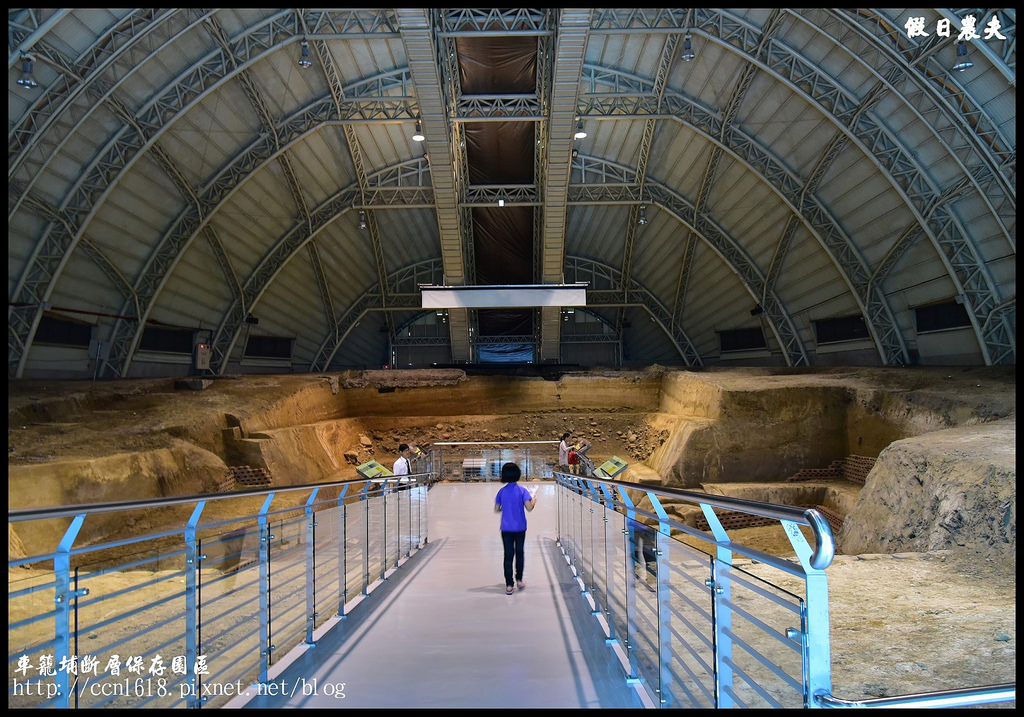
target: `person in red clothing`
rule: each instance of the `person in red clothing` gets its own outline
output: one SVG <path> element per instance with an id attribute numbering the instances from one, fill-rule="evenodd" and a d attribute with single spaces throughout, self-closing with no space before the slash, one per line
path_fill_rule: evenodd
<path id="1" fill-rule="evenodd" d="M 580 463 L 580 459 L 575 447 L 575 445 L 569 449 L 568 456 L 568 464 L 571 473 L 578 475 L 580 471 L 579 467 Z"/>
<path id="2" fill-rule="evenodd" d="M 496 494 L 494 511 L 502 513 L 500 528 L 504 550 L 503 568 L 507 594 L 513 594 L 513 566 L 517 585 L 521 591 L 525 586 L 523 581 L 525 542 L 527 523 L 525 511 L 532 511 L 535 505 L 535 497 L 525 488 L 517 484 L 522 472 L 516 463 L 509 462 L 503 465 L 501 471 L 501 482 L 505 484 Z"/>

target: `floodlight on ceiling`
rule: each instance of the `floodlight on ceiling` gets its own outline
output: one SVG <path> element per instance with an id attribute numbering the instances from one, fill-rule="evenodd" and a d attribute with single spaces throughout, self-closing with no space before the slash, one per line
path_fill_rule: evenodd
<path id="1" fill-rule="evenodd" d="M 412 136 L 413 141 L 421 142 L 425 140 L 425 136 L 422 131 L 421 121 L 418 118 L 416 121 L 414 134 Z"/>
<path id="2" fill-rule="evenodd" d="M 576 131 L 574 135 L 574 139 L 582 139 L 587 137 L 587 133 L 584 131 L 583 127 L 582 118 L 578 122 Z"/>
<path id="3" fill-rule="evenodd" d="M 23 55 L 21 59 L 22 67 L 22 73 L 16 83 L 23 87 L 28 91 L 38 86 L 33 76 L 33 61 L 29 55 Z"/>
<path id="4" fill-rule="evenodd" d="M 359 210 L 359 230 L 367 230 L 366 216 L 364 210 Z"/>
<path id="5" fill-rule="evenodd" d="M 296 64 L 302 68 L 307 68 L 311 66 L 311 62 L 309 52 L 307 40 L 301 40 L 301 46 L 300 57 Z"/>
<path id="6" fill-rule="evenodd" d="M 646 209 L 645 205 L 640 205 L 639 210 L 638 225 L 644 225 L 648 224 L 648 220 L 646 216 Z"/>
<path id="7" fill-rule="evenodd" d="M 973 62 L 968 59 L 968 56 L 966 42 L 960 42 L 957 46 L 956 54 L 957 60 L 951 69 L 962 72 L 973 66 Z"/>
<path id="8" fill-rule="evenodd" d="M 684 48 L 681 57 L 684 61 L 689 62 L 696 58 L 692 48 L 691 37 L 688 33 L 684 39 Z"/>

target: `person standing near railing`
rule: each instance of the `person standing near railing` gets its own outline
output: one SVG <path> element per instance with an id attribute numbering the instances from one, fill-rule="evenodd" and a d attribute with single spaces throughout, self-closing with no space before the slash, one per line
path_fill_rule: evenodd
<path id="1" fill-rule="evenodd" d="M 570 472 L 569 454 L 572 444 L 570 440 L 571 436 L 571 432 L 565 432 L 561 438 L 558 449 L 559 453 L 558 458 L 558 466 L 560 471 L 566 473 Z"/>
<path id="2" fill-rule="evenodd" d="M 507 595 L 514 593 L 513 580 L 513 567 L 516 582 L 520 591 L 526 587 L 523 581 L 525 545 L 525 536 L 527 527 L 526 510 L 532 511 L 535 505 L 535 496 L 527 489 L 517 484 L 522 472 L 516 463 L 508 462 L 501 467 L 501 480 L 505 485 L 496 494 L 494 510 L 502 514 L 500 528 L 504 548 L 503 567 Z"/>
<path id="3" fill-rule="evenodd" d="M 399 446 L 400 457 L 394 463 L 392 472 L 396 477 L 399 483 L 408 483 L 408 476 L 411 472 L 411 460 L 412 452 L 408 444 L 402 442 Z"/>

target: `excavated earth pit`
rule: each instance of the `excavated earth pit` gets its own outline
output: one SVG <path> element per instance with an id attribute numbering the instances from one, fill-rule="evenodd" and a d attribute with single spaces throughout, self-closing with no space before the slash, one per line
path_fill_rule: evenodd
<path id="1" fill-rule="evenodd" d="M 786 370 L 764 368 L 687 371 L 653 367 L 644 371 L 578 371 L 557 376 L 470 376 L 458 369 L 348 372 L 338 374 L 226 377 L 202 380 L 145 379 L 110 382 L 21 381 L 9 383 L 9 508 L 23 508 L 221 492 L 259 485 L 290 486 L 356 477 L 354 467 L 372 458 L 390 466 L 402 441 L 422 446 L 455 441 L 555 441 L 567 429 L 593 443 L 589 454 L 598 464 L 613 454 L 631 463 L 621 480 L 818 508 L 831 520 L 837 540 L 837 558 L 828 570 L 835 695 L 859 698 L 1015 681 L 1015 381 L 1013 367 Z M 188 507 L 87 520 L 78 544 L 93 544 L 182 522 Z M 10 558 L 52 551 L 65 523 L 53 520 L 47 525 L 8 524 Z M 778 556 L 794 555 L 780 525 L 737 525 L 729 531 L 734 541 Z M 665 508 L 677 520 L 702 528 L 699 508 L 666 500 Z M 740 558 L 738 566 L 757 575 L 765 566 Z M 31 571 L 21 567 L 10 571 L 12 581 Z"/>

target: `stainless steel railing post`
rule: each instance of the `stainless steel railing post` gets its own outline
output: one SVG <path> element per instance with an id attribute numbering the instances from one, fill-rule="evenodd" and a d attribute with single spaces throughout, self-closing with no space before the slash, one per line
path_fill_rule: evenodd
<path id="1" fill-rule="evenodd" d="M 715 674 L 715 699 L 717 708 L 732 708 L 736 706 L 733 697 L 733 660 L 731 582 L 732 551 L 722 545 L 729 542 L 728 535 L 711 506 L 702 502 L 698 503 L 717 543 L 711 576 L 706 584 L 712 591 L 713 621 L 713 637 L 715 648 L 714 670 Z"/>
<path id="2" fill-rule="evenodd" d="M 315 534 L 316 520 L 313 507 L 319 488 L 313 489 L 304 506 L 304 511 L 306 518 L 306 549 L 305 553 L 306 567 L 305 575 L 306 579 L 305 591 L 306 595 L 306 633 L 305 644 L 314 645 L 313 634 L 316 619 L 315 586 Z"/>
<path id="3" fill-rule="evenodd" d="M 655 544 L 655 555 L 657 586 L 658 652 L 659 682 L 657 691 L 660 707 L 670 707 L 671 661 L 671 632 L 670 581 L 670 537 L 671 533 L 667 514 L 656 495 L 648 493 L 648 497 L 659 520 L 658 531 Z"/>
<path id="4" fill-rule="evenodd" d="M 623 534 L 623 551 L 624 557 L 623 564 L 625 591 L 624 611 L 625 609 L 624 622 L 626 632 L 622 643 L 625 648 L 629 666 L 627 681 L 634 681 L 640 679 L 635 650 L 636 632 L 635 616 L 637 608 L 636 585 L 636 578 L 634 566 L 631 562 L 631 557 L 634 553 L 632 546 L 636 544 L 632 526 L 636 516 L 634 503 L 622 486 L 617 486 L 622 501 L 624 506 L 627 519 Z"/>
<path id="5" fill-rule="evenodd" d="M 339 538 L 337 545 L 339 573 L 339 600 L 337 613 L 338 617 L 344 617 L 346 604 L 348 600 L 348 583 L 347 576 L 348 572 L 347 557 L 348 553 L 347 546 L 347 506 L 344 501 L 349 486 L 345 485 L 341 487 L 340 493 L 337 500 L 339 528 L 338 532 Z"/>
<path id="6" fill-rule="evenodd" d="M 70 626 L 71 602 L 79 597 L 79 591 L 72 589 L 70 575 L 70 555 L 71 549 L 87 514 L 83 513 L 75 516 L 66 530 L 54 555 L 55 608 L 54 612 L 55 626 L 54 660 L 56 695 L 56 705 L 66 709 L 70 708 L 70 670 L 60 668 L 69 664 L 72 656 Z"/>
<path id="7" fill-rule="evenodd" d="M 271 617 L 270 612 L 270 542 L 273 538 L 269 531 L 268 514 L 269 508 L 275 494 L 270 492 L 266 498 L 257 517 L 259 532 L 259 547 L 258 551 L 259 571 L 259 640 L 260 644 L 259 665 L 259 675 L 258 679 L 260 684 L 267 684 L 269 680 L 268 674 L 271 655 L 274 648 L 271 642 L 270 621 Z"/>
<path id="8" fill-rule="evenodd" d="M 184 679 L 187 685 L 186 704 L 187 708 L 199 708 L 201 704 L 198 675 L 194 669 L 188 669 L 196 664 L 200 651 L 199 636 L 199 584 L 201 560 L 206 557 L 199 554 L 197 538 L 197 527 L 206 501 L 200 500 L 196 505 L 186 525 L 184 533 L 186 556 L 186 567 L 185 576 L 186 582 L 185 599 L 186 603 L 185 618 L 185 662 L 187 671 Z"/>

